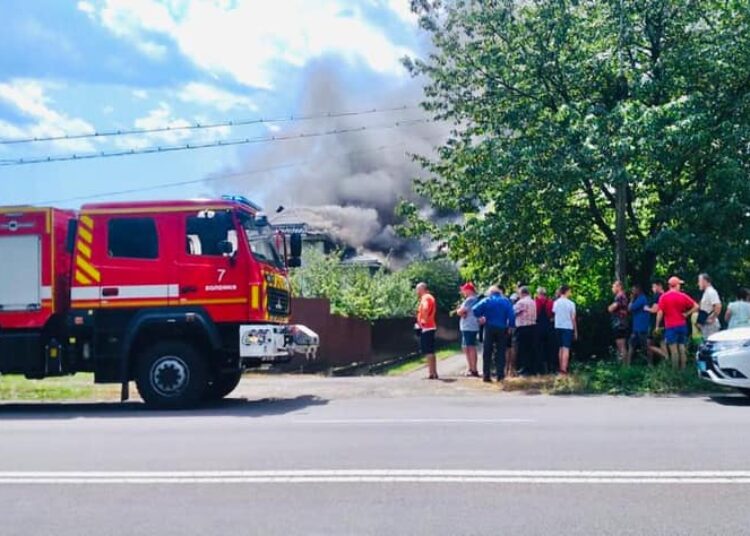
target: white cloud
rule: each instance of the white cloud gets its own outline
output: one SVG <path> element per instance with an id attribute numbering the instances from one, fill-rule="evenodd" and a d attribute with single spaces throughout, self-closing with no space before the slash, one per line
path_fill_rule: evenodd
<path id="1" fill-rule="evenodd" d="M 143 100 L 147 99 L 149 95 L 147 91 L 142 89 L 137 89 L 132 91 L 132 94 L 135 98 Z"/>
<path id="2" fill-rule="evenodd" d="M 158 60 L 163 59 L 166 55 L 167 51 L 167 47 L 151 41 L 142 41 L 136 44 L 136 46 L 142 53 L 151 58 Z"/>
<path id="3" fill-rule="evenodd" d="M 0 83 L 0 100 L 16 108 L 18 112 L 29 119 L 26 124 L 13 124 L 6 121 L 0 121 L 0 136 L 7 138 L 32 137 L 47 137 L 94 132 L 94 127 L 85 120 L 67 115 L 52 108 L 53 101 L 45 92 L 55 86 L 31 79 L 15 79 L 8 82 Z M 53 143 L 53 146 L 75 151 L 88 151 L 94 148 L 91 142 L 86 140 L 61 140 Z"/>
<path id="4" fill-rule="evenodd" d="M 375 4 L 380 6 L 383 5 L 394 13 L 402 20 L 410 24 L 417 24 L 418 18 L 411 10 L 410 0 L 374 0 Z"/>
<path id="5" fill-rule="evenodd" d="M 118 147 L 124 149 L 139 149 L 148 147 L 168 145 L 180 145 L 188 142 L 193 143 L 207 143 L 229 136 L 230 130 L 227 126 L 202 130 L 192 130 L 188 129 L 176 130 L 167 130 L 137 135 L 124 136 L 116 138 L 115 142 Z M 135 119 L 132 125 L 134 129 L 161 129 L 166 127 L 177 129 L 195 124 L 208 122 L 206 117 L 197 117 L 193 120 L 175 116 L 171 107 L 167 102 L 161 101 L 156 108 L 151 109 L 145 116 Z"/>
<path id="6" fill-rule="evenodd" d="M 405 75 L 399 59 L 411 52 L 408 48 L 395 44 L 383 31 L 368 20 L 357 5 L 348 0 L 265 0 L 261 1 L 243 0 L 174 0 L 164 3 L 153 0 L 101 0 L 97 13 L 99 21 L 115 35 L 131 41 L 139 47 L 153 35 L 165 37 L 175 43 L 179 50 L 197 65 L 215 75 L 229 75 L 242 84 L 253 87 L 270 88 L 274 86 L 274 74 L 280 63 L 301 66 L 310 60 L 326 54 L 336 54 L 351 62 L 360 62 L 377 73 L 398 76 Z M 386 0 L 388 8 L 395 9 L 399 16 L 407 16 L 396 0 Z"/>
<path id="7" fill-rule="evenodd" d="M 77 3 L 77 9 L 89 15 L 93 15 L 95 13 L 96 9 L 92 3 L 82 0 Z"/>
<path id="8" fill-rule="evenodd" d="M 257 106 L 247 97 L 230 92 L 209 84 L 195 82 L 191 82 L 183 87 L 178 94 L 178 98 L 184 102 L 206 106 L 210 106 L 222 112 L 227 112 L 234 109 L 257 110 Z"/>

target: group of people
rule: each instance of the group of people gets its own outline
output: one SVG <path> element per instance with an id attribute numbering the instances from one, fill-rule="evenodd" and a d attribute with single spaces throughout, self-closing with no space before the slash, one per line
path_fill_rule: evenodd
<path id="1" fill-rule="evenodd" d="M 669 277 L 666 292 L 662 281 L 656 279 L 652 284 L 652 294 L 648 298 L 639 284 L 633 285 L 630 297 L 626 294 L 622 282 L 616 281 L 612 286 L 614 301 L 608 306 L 618 359 L 627 365 L 631 363 L 636 352 L 643 352 L 649 364 L 653 364 L 656 358 L 669 359 L 674 368 L 685 368 L 687 364 L 687 346 L 692 333 L 693 338 L 705 340 L 722 328 L 722 313 L 727 328 L 750 327 L 750 290 L 742 288 L 737 291 L 737 299 L 724 308 L 718 292 L 714 287 L 710 276 L 706 273 L 698 275 L 698 286 L 702 294 L 697 301 L 681 290 L 684 283 L 678 276 Z"/>
<path id="2" fill-rule="evenodd" d="M 545 289 L 540 287 L 533 298 L 528 287 L 520 284 L 510 297 L 501 285 L 490 286 L 485 296 L 480 296 L 474 284 L 469 282 L 459 287 L 463 300 L 456 312 L 460 319 L 461 340 L 468 366 L 467 375 L 479 377 L 478 364 L 478 344 L 483 345 L 483 364 L 482 377 L 485 382 L 492 382 L 493 376 L 498 382 L 516 374 L 526 375 L 557 372 L 567 375 L 572 343 L 578 336 L 578 330 L 575 304 L 570 300 L 571 288 L 565 285 L 559 288 L 554 299 L 549 298 Z M 435 333 L 437 326 L 435 321 L 436 303 L 425 282 L 417 285 L 419 301 L 416 326 L 420 334 L 420 348 L 427 361 L 429 379 L 438 379 L 435 351 Z"/>
<path id="3" fill-rule="evenodd" d="M 579 337 L 575 303 L 571 299 L 571 288 L 566 285 L 561 286 L 552 299 L 541 286 L 533 297 L 528 287 L 520 284 L 510 296 L 506 296 L 505 287 L 492 285 L 484 296 L 480 296 L 474 284 L 468 281 L 459 288 L 463 300 L 455 312 L 460 318 L 461 343 L 467 362 L 467 375 L 478 377 L 478 345 L 483 346 L 483 380 L 490 383 L 494 377 L 498 382 L 509 376 L 554 373 L 567 374 L 572 344 Z M 633 285 L 629 296 L 620 280 L 612 284 L 613 300 L 608 307 L 618 359 L 628 366 L 638 351 L 644 354 L 649 364 L 653 364 L 656 358 L 669 359 L 674 368 L 686 368 L 688 342 L 691 336 L 704 340 L 721 329 L 723 320 L 727 328 L 750 327 L 750 290 L 743 288 L 738 290 L 736 299 L 724 307 L 710 276 L 704 273 L 697 278 L 701 296 L 697 301 L 681 290 L 684 283 L 678 276 L 669 277 L 666 290 L 663 280 L 654 280 L 649 297 L 640 284 Z M 416 288 L 419 299 L 416 327 L 419 333 L 421 353 L 427 358 L 429 379 L 438 379 L 435 345 L 437 304 L 426 283 L 419 283 Z"/>

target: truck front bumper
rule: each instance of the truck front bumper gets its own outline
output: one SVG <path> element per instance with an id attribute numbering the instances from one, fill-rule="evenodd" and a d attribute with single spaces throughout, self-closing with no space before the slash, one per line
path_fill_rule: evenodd
<path id="1" fill-rule="evenodd" d="M 316 333 L 305 326 L 297 325 L 253 324 L 240 326 L 239 337 L 240 359 L 245 360 L 264 363 L 281 363 L 289 361 L 296 354 L 305 356 L 309 359 L 314 358 L 319 346 L 319 337 Z"/>

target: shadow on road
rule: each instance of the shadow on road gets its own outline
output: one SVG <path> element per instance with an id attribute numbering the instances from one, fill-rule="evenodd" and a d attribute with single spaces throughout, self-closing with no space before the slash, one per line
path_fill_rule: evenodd
<path id="1" fill-rule="evenodd" d="M 116 402 L 94 403 L 16 403 L 0 404 L 0 420 L 14 419 L 21 420 L 33 420 L 89 418 L 117 418 L 200 417 L 213 416 L 253 418 L 287 414 L 313 406 L 327 405 L 329 400 L 315 396 L 304 395 L 292 398 L 270 398 L 254 400 L 230 398 L 188 410 L 150 410 L 141 402 L 132 402 L 120 403 Z"/>
<path id="2" fill-rule="evenodd" d="M 707 398 L 706 400 L 712 402 L 717 403 L 724 406 L 746 406 L 750 407 L 750 398 L 742 395 L 714 395 Z"/>

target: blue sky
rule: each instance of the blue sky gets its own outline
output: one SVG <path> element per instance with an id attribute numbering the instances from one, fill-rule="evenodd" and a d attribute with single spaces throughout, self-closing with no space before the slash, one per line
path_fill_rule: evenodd
<path id="1" fill-rule="evenodd" d="M 128 128 L 144 128 L 300 113 L 304 107 L 310 68 L 322 62 L 333 67 L 348 96 L 345 109 L 368 109 L 377 104 L 377 95 L 411 84 L 398 59 L 417 53 L 422 37 L 405 0 L 6 0 L 0 4 L 4 29 L 0 41 L 0 139 L 46 136 Z M 0 167 L 0 205 L 33 203 L 157 186 L 175 181 L 189 181 L 241 168 L 263 147 L 225 147 L 160 154 L 19 166 Z M 245 127 L 0 146 L 0 160 L 36 156 L 76 154 L 270 135 L 275 129 L 266 125 Z M 181 198 L 213 194 L 212 185 L 200 184 L 107 197 L 111 199 Z M 271 174 L 242 187 L 243 193 L 261 196 Z M 296 132 L 326 130 L 326 123 L 310 122 Z M 264 167 L 289 162 L 287 155 L 276 163 L 262 157 Z M 84 202 L 75 200 L 56 204 L 74 207 Z M 305 145 L 299 145 L 299 160 L 305 160 Z"/>

